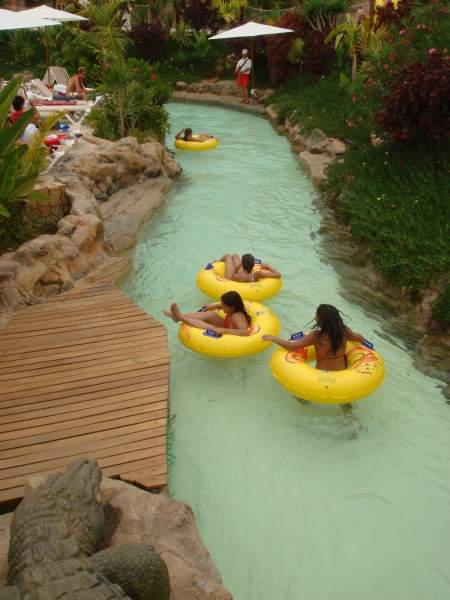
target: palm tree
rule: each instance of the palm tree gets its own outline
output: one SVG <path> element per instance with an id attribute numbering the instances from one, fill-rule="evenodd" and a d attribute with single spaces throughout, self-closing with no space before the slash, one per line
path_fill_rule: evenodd
<path id="1" fill-rule="evenodd" d="M 352 81 L 356 80 L 358 67 L 358 55 L 366 56 L 368 53 L 377 54 L 381 52 L 385 45 L 387 36 L 387 30 L 385 26 L 379 27 L 376 31 L 373 26 L 373 18 L 368 18 L 364 19 L 359 23 L 351 14 L 346 14 L 346 18 L 344 22 L 336 26 L 325 39 L 325 44 L 335 38 L 335 47 L 337 48 L 342 45 L 347 51 L 351 59 L 351 65 Z"/>

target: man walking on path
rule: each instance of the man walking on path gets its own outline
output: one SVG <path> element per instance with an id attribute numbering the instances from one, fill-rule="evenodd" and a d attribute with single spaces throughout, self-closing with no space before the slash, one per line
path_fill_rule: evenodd
<path id="1" fill-rule="evenodd" d="M 238 62 L 236 66 L 235 73 L 237 77 L 236 82 L 238 86 L 242 88 L 243 96 L 243 100 L 240 102 L 247 104 L 249 103 L 248 86 L 249 88 L 249 77 L 251 70 L 252 66 L 252 62 L 248 55 L 248 49 L 243 49 L 241 58 Z"/>

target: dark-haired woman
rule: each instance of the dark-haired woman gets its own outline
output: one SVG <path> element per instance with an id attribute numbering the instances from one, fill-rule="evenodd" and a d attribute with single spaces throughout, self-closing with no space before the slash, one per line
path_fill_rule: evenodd
<path id="1" fill-rule="evenodd" d="M 263 263 L 260 265 L 261 267 L 258 271 L 252 272 L 255 264 L 255 257 L 251 254 L 247 253 L 240 257 L 236 254 L 226 254 L 219 260 L 225 263 L 225 278 L 239 282 L 253 282 L 265 278 L 280 278 L 281 274 L 276 269 L 270 265 Z"/>
<path id="2" fill-rule="evenodd" d="M 364 337 L 348 328 L 344 323 L 339 312 L 334 306 L 326 304 L 320 304 L 316 311 L 314 331 L 297 340 L 287 340 L 274 336 L 267 335 L 262 337 L 264 341 L 272 341 L 280 346 L 289 350 L 294 350 L 314 345 L 316 354 L 316 368 L 323 370 L 335 371 L 344 370 L 346 367 L 346 345 L 347 341 L 364 342 Z"/>
<path id="3" fill-rule="evenodd" d="M 183 128 L 175 137 L 176 140 L 180 140 L 188 142 L 203 142 L 215 137 L 205 133 L 196 134 L 195 138 L 193 137 L 193 133 L 191 128 Z"/>
<path id="4" fill-rule="evenodd" d="M 190 326 L 206 330 L 211 330 L 218 334 L 229 334 L 243 336 L 248 336 L 251 320 L 246 310 L 241 296 L 236 291 L 229 291 L 221 296 L 221 302 L 205 305 L 203 312 L 198 312 L 182 313 L 176 303 L 171 304 L 170 309 L 163 313 L 175 322 L 181 321 Z M 220 316 L 217 311 L 220 307 L 225 314 L 224 318 Z"/>

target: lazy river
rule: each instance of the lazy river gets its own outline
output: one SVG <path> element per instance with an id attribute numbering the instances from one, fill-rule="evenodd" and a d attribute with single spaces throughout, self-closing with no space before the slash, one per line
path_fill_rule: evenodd
<path id="1" fill-rule="evenodd" d="M 134 253 L 134 269 L 122 286 L 125 292 L 147 311 L 164 322 L 163 311 L 175 299 L 185 311 L 195 309 L 208 299 L 195 287 L 195 274 L 202 265 L 228 251 L 252 253 L 282 270 L 285 289 L 267 302 L 280 318 L 283 335 L 306 328 L 320 302 L 332 303 L 342 310 L 349 325 L 372 341 L 385 359 L 387 374 L 384 384 L 372 396 L 356 404 L 352 415 L 344 415 L 339 408 L 300 404 L 273 380 L 268 364 L 272 350 L 248 358 L 231 361 L 217 361 L 194 354 L 179 343 L 176 324 L 167 321 L 171 359 L 170 400 L 170 493 L 192 506 L 203 539 L 235 600 L 447 600 L 450 596 L 450 407 L 446 404 L 439 382 L 415 369 L 408 338 L 395 337 L 389 329 L 387 314 L 350 294 L 351 268 L 339 275 L 318 232 L 322 222 L 313 187 L 296 162 L 286 139 L 277 135 L 263 118 L 219 108 L 173 103 L 169 106 L 173 132 L 189 125 L 195 131 L 208 131 L 221 137 L 219 150 L 200 153 L 175 153 L 185 171 L 165 203 L 143 229 Z"/>

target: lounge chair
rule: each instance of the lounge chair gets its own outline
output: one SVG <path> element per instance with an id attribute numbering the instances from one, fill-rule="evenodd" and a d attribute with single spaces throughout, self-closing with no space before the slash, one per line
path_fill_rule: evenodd
<path id="1" fill-rule="evenodd" d="M 68 72 L 65 68 L 56 66 L 50 66 L 43 77 L 42 82 L 46 85 L 54 85 L 55 83 L 65 85 L 67 85 L 69 78 Z"/>

